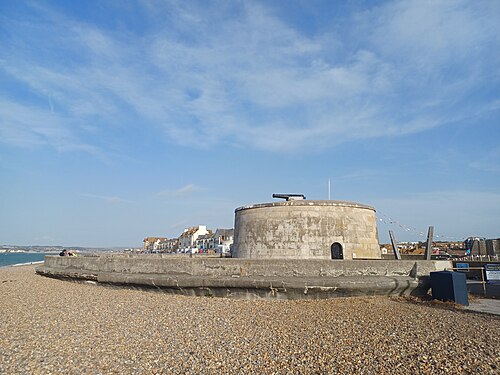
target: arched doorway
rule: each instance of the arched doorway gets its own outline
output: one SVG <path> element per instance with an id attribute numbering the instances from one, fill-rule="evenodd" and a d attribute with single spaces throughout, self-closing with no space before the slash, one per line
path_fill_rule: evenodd
<path id="1" fill-rule="evenodd" d="M 331 258 L 334 259 L 343 259 L 343 249 L 341 244 L 337 242 L 336 242 L 331 245 Z"/>

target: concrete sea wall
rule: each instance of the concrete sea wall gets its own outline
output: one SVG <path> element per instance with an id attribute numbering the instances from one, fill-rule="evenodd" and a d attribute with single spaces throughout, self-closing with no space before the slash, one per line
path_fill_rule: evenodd
<path id="1" fill-rule="evenodd" d="M 44 264 L 37 268 L 37 273 L 45 276 L 69 279 L 77 281 L 91 281 L 110 285 L 160 289 L 166 292 L 187 295 L 213 296 L 250 299 L 259 298 L 288 299 L 311 299 L 358 295 L 414 295 L 425 294 L 429 287 L 428 278 L 429 272 L 451 267 L 451 263 L 447 261 L 410 261 L 366 260 L 344 261 L 321 260 L 231 259 L 196 257 L 191 258 L 170 256 L 138 255 L 104 255 L 100 256 L 66 257 L 46 256 Z"/>

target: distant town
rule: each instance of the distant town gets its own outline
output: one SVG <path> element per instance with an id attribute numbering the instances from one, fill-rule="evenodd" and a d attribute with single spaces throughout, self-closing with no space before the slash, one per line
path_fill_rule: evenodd
<path id="1" fill-rule="evenodd" d="M 500 255 L 500 239 L 488 239 L 480 237 L 469 237 L 462 241 L 437 241 L 433 242 L 432 253 L 435 259 L 461 258 L 468 257 L 474 258 L 475 257 L 490 257 L 490 259 L 498 259 Z M 418 242 L 398 242 L 397 246 L 401 254 L 408 255 L 423 255 L 425 251 L 426 242 L 416 241 Z M 394 253 L 392 244 L 381 244 L 381 253 L 384 258 L 391 258 Z"/>
<path id="2" fill-rule="evenodd" d="M 214 231 L 210 230 L 204 225 L 200 225 L 194 227 L 186 228 L 180 236 L 176 238 L 156 237 L 147 237 L 143 239 L 143 249 L 129 249 L 129 251 L 148 253 L 184 253 L 195 254 L 202 253 L 228 255 L 230 256 L 234 238 L 234 229 L 218 229 Z M 460 258 L 467 257 L 488 257 L 497 259 L 500 254 L 500 239 L 489 239 L 471 236 L 462 241 L 433 241 L 432 255 L 434 259 Z M 399 242 L 397 246 L 401 254 L 409 256 L 414 255 L 424 255 L 426 243 L 419 241 L 414 242 Z M 381 254 L 383 258 L 394 258 L 393 246 L 388 243 L 380 245 Z"/>
<path id="3" fill-rule="evenodd" d="M 192 254 L 199 253 L 218 253 L 224 255 L 230 255 L 234 239 L 234 229 L 218 229 L 214 231 L 207 229 L 206 225 L 199 225 L 194 227 L 186 228 L 180 236 L 176 238 L 154 237 L 146 237 L 143 241 L 143 248 L 135 251 L 154 253 L 188 253 Z"/>
<path id="4" fill-rule="evenodd" d="M 53 253 L 59 253 L 64 249 L 69 249 L 77 253 L 98 252 L 152 253 L 201 254 L 219 254 L 223 256 L 230 256 L 234 239 L 234 229 L 207 229 L 205 224 L 187 228 L 177 238 L 157 237 L 144 237 L 142 248 L 123 247 L 97 248 L 69 246 L 53 246 L 35 245 L 31 246 L 9 245 L 0 245 L 0 253 L 32 252 Z M 471 236 L 462 241 L 433 241 L 432 258 L 437 259 L 461 258 L 468 257 L 488 257 L 493 260 L 500 258 L 500 238 L 492 239 Z M 398 242 L 397 246 L 400 253 L 406 257 L 424 255 L 426 243 L 421 241 L 413 242 Z M 393 246 L 389 243 L 384 243 L 379 245 L 382 257 L 391 260 L 394 256 Z"/>

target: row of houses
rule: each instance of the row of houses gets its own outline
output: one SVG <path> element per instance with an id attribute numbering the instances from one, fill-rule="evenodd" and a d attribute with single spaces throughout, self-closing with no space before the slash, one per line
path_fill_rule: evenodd
<path id="1" fill-rule="evenodd" d="M 468 255 L 483 255 L 496 256 L 500 255 L 500 238 L 494 239 L 488 239 L 480 237 L 468 237 L 464 242 Z"/>
<path id="2" fill-rule="evenodd" d="M 234 229 L 217 229 L 215 233 L 204 225 L 200 225 L 195 227 L 186 228 L 180 236 L 176 238 L 154 237 L 146 237 L 143 241 L 143 250 L 147 252 L 175 253 L 189 253 L 208 252 L 229 253 L 234 240 Z"/>
<path id="3" fill-rule="evenodd" d="M 478 237 L 469 237 L 462 241 L 433 241 L 433 254 L 444 254 L 457 257 L 472 256 L 492 256 L 496 257 L 500 256 L 500 238 L 494 239 L 489 239 Z M 426 244 L 425 242 L 400 242 L 396 245 L 402 254 L 423 254 Z M 382 255 L 393 253 L 392 244 L 382 244 L 380 246 Z"/>

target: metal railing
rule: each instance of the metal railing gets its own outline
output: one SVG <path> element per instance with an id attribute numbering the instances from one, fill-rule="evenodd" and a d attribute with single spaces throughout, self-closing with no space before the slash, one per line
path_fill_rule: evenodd
<path id="1" fill-rule="evenodd" d="M 500 259 L 499 255 L 467 255 L 469 256 L 465 256 L 456 258 L 450 258 L 456 261 L 483 261 L 492 262 L 499 261 Z"/>
<path id="2" fill-rule="evenodd" d="M 454 267 L 452 268 L 446 268 L 445 270 L 455 270 L 463 272 L 469 272 L 469 270 L 481 270 L 481 282 L 483 287 L 483 291 L 485 295 L 487 294 L 486 289 L 485 270 L 485 268 L 483 267 L 470 267 L 460 268 Z"/>

